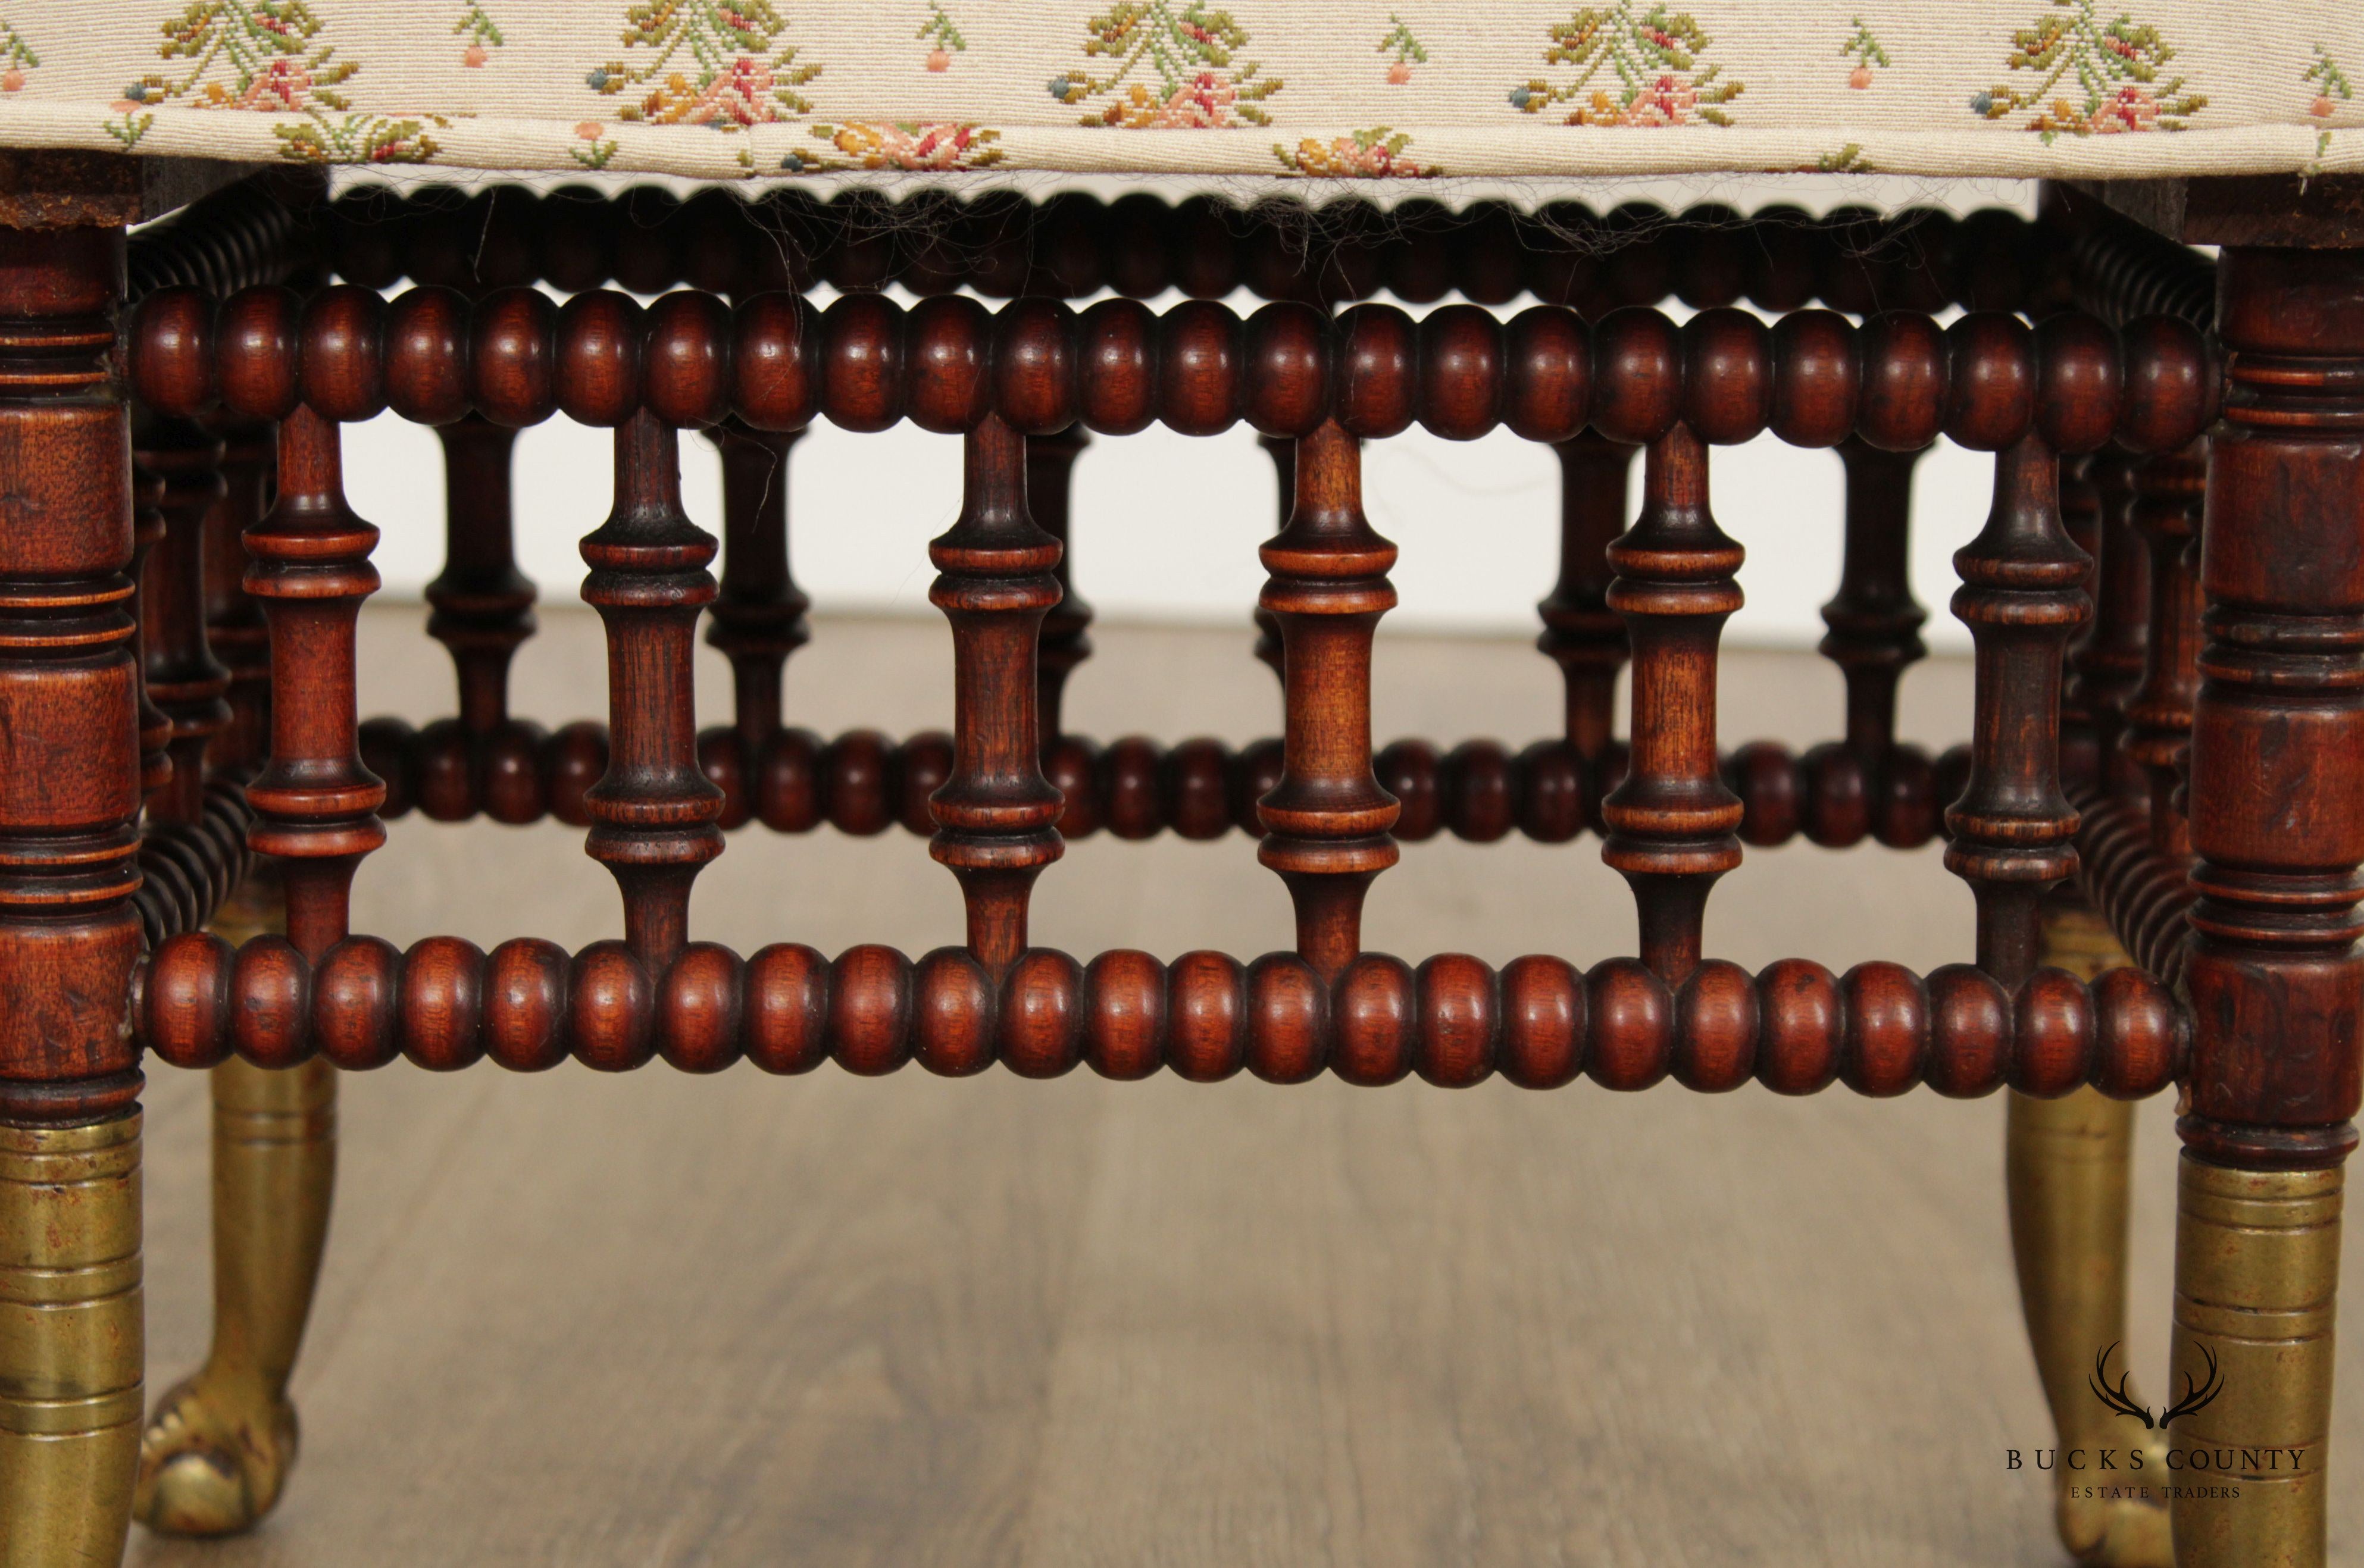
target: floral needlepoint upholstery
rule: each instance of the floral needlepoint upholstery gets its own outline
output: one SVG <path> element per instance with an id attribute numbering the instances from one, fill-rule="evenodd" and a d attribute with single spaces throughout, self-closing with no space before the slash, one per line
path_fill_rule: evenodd
<path id="1" fill-rule="evenodd" d="M 727 179 L 852 170 L 1143 172 L 1369 179 L 1823 169 L 1937 175 L 2132 176 L 2364 170 L 2364 0 L 0 0 L 0 143 L 168 155 L 521 170 L 609 169 Z"/>

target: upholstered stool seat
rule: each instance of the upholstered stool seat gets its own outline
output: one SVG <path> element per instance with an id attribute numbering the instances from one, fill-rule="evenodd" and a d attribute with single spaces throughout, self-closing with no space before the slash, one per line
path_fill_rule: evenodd
<path id="1" fill-rule="evenodd" d="M 10 10 L 0 40 L 0 117 L 10 144 L 251 161 L 287 159 L 519 171 L 599 169 L 727 180 L 837 170 L 1021 171 L 1384 178 L 1653 174 L 1689 171 L 1872 170 L 1915 175 L 2095 178 L 2364 169 L 2363 13 L 2331 4 L 2057 0 L 1971 6 L 1719 0 L 1690 6 L 1502 0 L 1041 3 L 825 4 L 497 0 L 399 6 L 352 0 L 128 0 L 106 5 L 37 0 Z"/>

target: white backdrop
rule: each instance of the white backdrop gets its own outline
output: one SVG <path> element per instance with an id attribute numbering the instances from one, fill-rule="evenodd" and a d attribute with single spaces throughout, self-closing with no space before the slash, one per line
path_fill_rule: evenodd
<path id="1" fill-rule="evenodd" d="M 1104 617 L 1244 625 L 1264 576 L 1254 549 L 1272 530 L 1276 501 L 1272 465 L 1243 427 L 1217 438 L 1184 438 L 1161 430 L 1096 441 L 1076 467 L 1073 551 L 1077 587 Z M 1414 430 L 1366 447 L 1366 503 L 1376 527 L 1402 548 L 1393 628 L 1529 635 L 1556 569 L 1557 464 L 1550 451 L 1504 432 L 1461 444 Z M 793 570 L 820 611 L 931 615 L 925 542 L 953 520 L 960 495 L 959 439 L 906 427 L 863 436 L 822 425 L 796 448 L 790 469 Z M 1712 499 L 1718 519 L 1748 550 L 1741 579 L 1748 600 L 1726 634 L 1734 644 L 1799 646 L 1821 637 L 1817 608 L 1836 585 L 1842 471 L 1834 454 L 1787 448 L 1769 438 L 1713 453 Z M 550 606 L 571 602 L 584 572 L 574 542 L 607 513 L 612 490 L 609 433 L 553 419 L 521 434 L 514 470 L 521 563 Z M 385 531 L 376 557 L 389 598 L 415 597 L 440 565 L 442 497 L 435 436 L 388 416 L 347 431 L 348 491 L 356 507 Z M 1994 205 L 2032 211 L 2032 186 L 1990 182 L 1953 184 L 1836 177 L 1800 181 L 1598 182 L 1513 192 L 1521 201 L 1576 196 L 1604 209 L 1624 200 L 1723 201 L 1745 210 L 1778 198 L 1820 211 L 1843 203 L 1939 205 L 1959 212 Z M 1944 607 L 1955 585 L 1949 555 L 1979 528 L 1990 499 L 1991 458 L 1939 444 L 1916 471 L 1912 572 L 1934 648 L 1967 649 L 1968 638 Z M 706 441 L 683 439 L 685 504 L 702 526 L 719 528 L 719 466 Z M 1497 192 L 1427 186 L 1418 194 L 1458 203 Z"/>

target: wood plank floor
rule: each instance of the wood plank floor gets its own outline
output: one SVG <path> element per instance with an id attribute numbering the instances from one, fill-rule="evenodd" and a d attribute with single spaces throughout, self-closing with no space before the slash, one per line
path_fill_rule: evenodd
<path id="1" fill-rule="evenodd" d="M 529 1081 L 485 1068 L 440 1079 L 403 1066 L 346 1080 L 337 1221 L 298 1386 L 306 1453 L 281 1513 L 250 1539 L 196 1546 L 136 1534 L 130 1561 L 152 1568 L 727 1564 L 1423 1568 L 1452 1564 L 1847 1568 L 2057 1563 L 2044 1485 L 2003 1455 L 2049 1440 L 2018 1325 L 2001 1197 L 2001 1103 L 1689 1095 L 1262 1085 L 926 1078 L 602 1076 L 571 1067 Z M 1715 895 L 1710 947 L 1752 966 L 1786 954 L 1936 965 L 1969 951 L 1969 902 L 1933 851 L 1756 851 Z M 614 890 L 571 830 L 407 821 L 361 874 L 356 925 L 403 943 L 436 930 L 583 941 L 615 933 Z M 1372 898 L 1370 945 L 1407 954 L 1630 951 L 1631 903 L 1590 841 L 1556 847 L 1413 845 Z M 959 938 L 957 894 L 914 839 L 738 839 L 699 884 L 698 931 L 728 942 L 890 940 L 914 951 Z M 1213 844 L 1078 842 L 1041 884 L 1036 940 L 1074 949 L 1285 946 L 1287 900 L 1237 836 Z M 1270 733 L 1277 702 L 1244 634 L 1110 628 L 1074 686 L 1074 727 L 1101 736 Z M 159 1066 L 151 1078 L 149 1202 L 151 1389 L 202 1354 L 208 1307 L 203 1082 Z M 1528 740 L 1551 727 L 1556 676 L 1522 644 L 1381 638 L 1378 733 Z M 816 729 L 945 723 L 947 639 L 924 623 L 831 621 L 791 666 L 791 707 Z M 2164 1104 L 2140 1118 L 2133 1365 L 2156 1387 L 2165 1358 L 2174 1144 Z M 1808 741 L 1837 731 L 1836 677 L 1809 656 L 1728 658 L 1723 732 Z M 594 622 L 552 610 L 518 673 L 519 710 L 555 720 L 603 710 Z M 364 707 L 425 718 L 448 706 L 447 677 L 410 610 L 365 618 Z M 1907 681 L 1907 731 L 1939 743 L 1967 725 L 1967 669 L 1937 662 Z M 2337 1407 L 2333 1560 L 2358 1553 L 2364 1398 Z"/>

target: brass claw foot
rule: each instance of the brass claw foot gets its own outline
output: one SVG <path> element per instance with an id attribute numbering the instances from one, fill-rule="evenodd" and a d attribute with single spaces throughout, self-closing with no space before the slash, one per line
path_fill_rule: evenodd
<path id="1" fill-rule="evenodd" d="M 2063 1465 L 2055 1521 L 2064 1548 L 2086 1568 L 2173 1568 L 2170 1518 L 2163 1500 L 2080 1496 L 2071 1488 L 2103 1478 L 2150 1486 L 2154 1499 L 2169 1478 L 2165 1446 L 2156 1434 L 2138 1431 L 2093 1396 L 2094 1358 L 2124 1339 L 2132 1106 L 2089 1089 L 2045 1102 L 2013 1094 L 2007 1114 L 2006 1173 L 2014 1256 L 2030 1341 L 2062 1451 L 2143 1448 L 2143 1471 L 2097 1477 L 2072 1473 Z M 2106 929 L 2090 911 L 2066 904 L 2046 910 L 2045 961 L 2087 978 L 2124 961 Z"/>
<path id="2" fill-rule="evenodd" d="M 213 1070 L 215 1272 L 216 1303 L 213 1343 L 205 1368 L 173 1389 L 158 1406 L 143 1435 L 133 1511 L 151 1529 L 173 1534 L 217 1537 L 251 1528 L 277 1504 L 297 1454 L 297 1423 L 286 1392 L 310 1307 L 328 1226 L 334 1169 L 335 1073 L 325 1062 L 273 1072 L 233 1061 Z"/>
<path id="3" fill-rule="evenodd" d="M 167 1534 L 208 1537 L 234 1534 L 251 1527 L 276 1504 L 297 1451 L 297 1420 L 292 1404 L 249 1379 L 214 1376 L 209 1368 L 176 1386 L 164 1396 L 143 1433 L 133 1507 L 136 1518 L 151 1529 Z"/>

